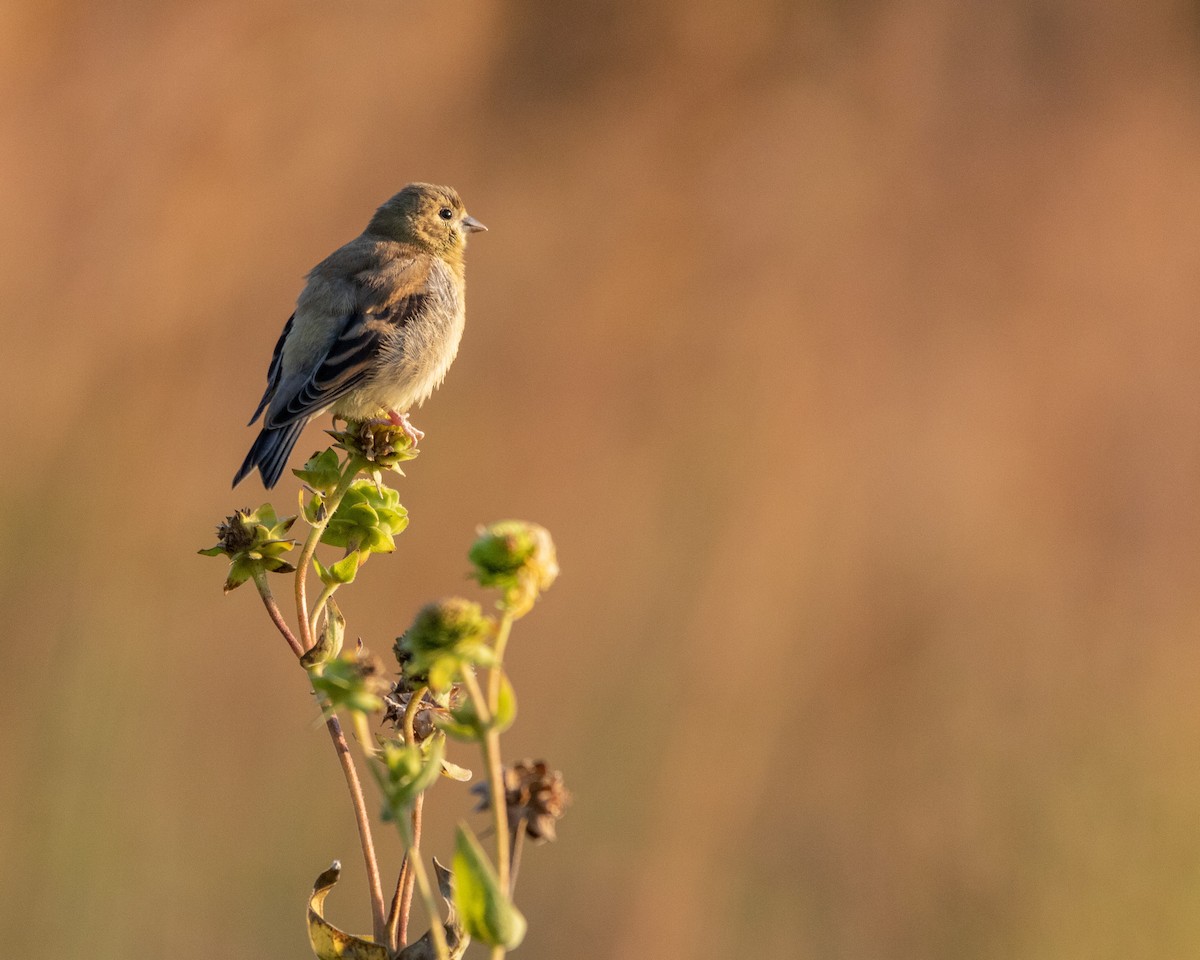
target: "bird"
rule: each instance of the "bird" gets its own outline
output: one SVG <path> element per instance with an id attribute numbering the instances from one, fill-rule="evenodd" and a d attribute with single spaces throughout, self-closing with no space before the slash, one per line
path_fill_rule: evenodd
<path id="1" fill-rule="evenodd" d="M 464 254 L 468 235 L 488 228 L 468 214 L 458 193 L 452 187 L 412 182 L 377 208 L 363 233 L 328 256 L 307 274 L 306 283 L 278 340 L 268 368 L 266 389 L 248 425 L 263 417 L 262 428 L 234 478 L 234 487 L 257 467 L 266 489 L 275 486 L 306 423 L 327 412 L 342 420 L 386 419 L 403 428 L 415 443 L 424 435 L 408 422 L 408 410 L 423 403 L 442 382 L 457 353 L 465 324 Z"/>

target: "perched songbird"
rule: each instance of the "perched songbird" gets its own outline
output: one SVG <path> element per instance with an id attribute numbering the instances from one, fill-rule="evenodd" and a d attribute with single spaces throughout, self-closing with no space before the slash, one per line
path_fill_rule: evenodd
<path id="1" fill-rule="evenodd" d="M 467 213 L 456 191 L 448 187 L 413 182 L 378 208 L 364 232 L 314 267 L 275 348 L 267 375 L 268 385 L 250 424 L 265 412 L 262 429 L 233 481 L 235 485 L 257 466 L 267 489 L 275 485 L 303 428 L 311 418 L 327 412 L 340 419 L 389 418 L 417 440 L 422 435 L 407 423 L 407 410 L 422 403 L 443 380 L 457 352 L 464 327 L 465 309 L 464 253 L 467 234 L 487 229 Z"/>

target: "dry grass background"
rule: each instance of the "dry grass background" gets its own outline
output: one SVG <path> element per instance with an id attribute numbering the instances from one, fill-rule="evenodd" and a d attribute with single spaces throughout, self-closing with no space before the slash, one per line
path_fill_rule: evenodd
<path id="1" fill-rule="evenodd" d="M 363 883 L 341 780 L 300 679 L 248 590 L 222 600 L 218 564 L 194 555 L 225 511 L 260 501 L 257 486 L 228 492 L 270 350 L 306 270 L 409 179 L 453 182 L 492 232 L 472 243 L 468 336 L 447 384 L 416 420 L 430 434 L 401 491 L 414 519 L 395 557 L 375 559 L 345 603 L 352 627 L 382 651 L 423 600 L 460 589 L 473 524 L 513 514 L 546 523 L 558 540 L 564 577 L 515 637 L 512 664 L 523 712 L 508 747 L 560 765 L 577 796 L 557 844 L 528 856 L 519 892 L 532 926 L 520 956 L 531 958 L 1167 958 L 1200 951 L 1200 497 L 1200 176 L 1200 17 L 1192 3 L 799 2 L 468 0 L 458 3 L 18 3 L 0 7 L 0 223 L 7 505 L 0 516 L 4 675 L 0 789 L 0 940 L 11 957 L 305 957 L 301 907 L 308 883 L 337 855 L 350 875 L 329 903 L 335 920 L 366 929 Z M 433 796 L 432 848 L 447 850 L 459 796 L 446 784 Z"/>

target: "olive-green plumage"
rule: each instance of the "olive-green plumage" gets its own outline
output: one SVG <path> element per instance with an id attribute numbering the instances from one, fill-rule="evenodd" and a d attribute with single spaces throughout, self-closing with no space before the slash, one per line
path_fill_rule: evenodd
<path id="1" fill-rule="evenodd" d="M 277 344 L 268 371 L 268 385 L 251 424 L 265 411 L 263 428 L 234 479 L 235 485 L 257 466 L 267 489 L 275 485 L 305 424 L 326 411 L 340 418 L 358 420 L 387 416 L 408 426 L 403 414 L 423 402 L 442 381 L 457 352 L 465 320 L 464 254 L 467 234 L 487 228 L 468 215 L 457 193 L 448 187 L 413 182 L 377 209 L 365 231 L 314 267 Z"/>

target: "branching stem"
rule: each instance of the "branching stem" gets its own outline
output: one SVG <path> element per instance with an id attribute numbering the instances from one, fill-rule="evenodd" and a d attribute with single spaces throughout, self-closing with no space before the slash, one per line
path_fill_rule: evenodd
<path id="1" fill-rule="evenodd" d="M 388 929 L 380 876 L 366 804 L 356 766 L 336 714 L 327 712 L 326 724 L 347 783 L 360 839 L 371 899 L 374 935 L 377 942 L 386 943 Z M 264 573 L 260 571 L 254 575 L 254 581 L 270 618 L 288 644 L 297 659 L 303 656 L 306 648 L 293 634 L 272 595 Z M 304 566 L 297 570 L 297 582 L 303 584 Z M 303 588 L 299 587 L 299 595 L 303 596 Z M 307 626 L 301 614 L 301 623 Z"/>
<path id="2" fill-rule="evenodd" d="M 411 824 L 401 817 L 399 824 L 407 852 L 407 861 L 410 865 L 429 917 L 431 937 L 439 960 L 449 960 L 449 951 L 440 908 L 435 898 L 428 874 L 420 857 L 415 850 Z"/>
<path id="3" fill-rule="evenodd" d="M 302 634 L 301 638 L 305 651 L 313 646 L 313 633 L 306 595 L 308 568 L 324 530 L 344 495 L 354 481 L 364 462 L 352 453 L 348 458 L 341 478 L 335 490 L 322 501 L 322 515 L 314 522 L 303 546 L 297 565 L 295 593 L 298 620 Z"/>
<path id="4" fill-rule="evenodd" d="M 424 793 L 423 792 L 414 797 L 411 815 L 411 825 L 413 840 L 413 851 L 405 855 L 397 880 L 396 890 L 388 920 L 390 947 L 394 952 L 407 944 L 415 877 L 411 864 L 411 859 L 420 856 Z"/>
<path id="5" fill-rule="evenodd" d="M 302 646 L 290 629 L 279 608 L 277 603 L 274 599 L 267 581 L 266 573 L 261 570 L 256 570 L 253 575 L 254 581 L 270 618 L 292 650 L 297 658 L 301 657 L 304 651 Z"/>

